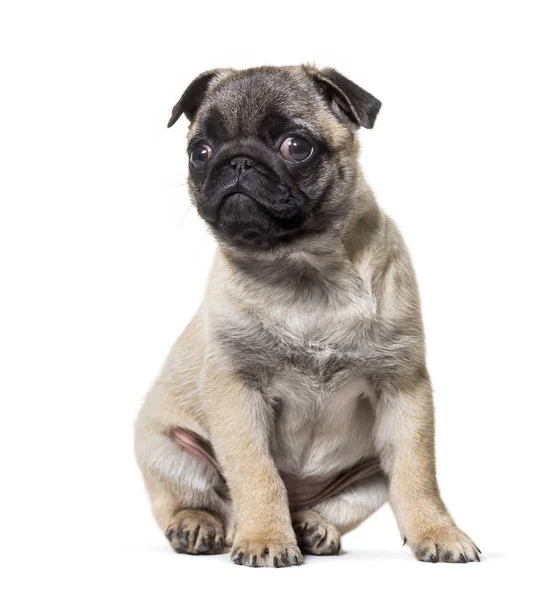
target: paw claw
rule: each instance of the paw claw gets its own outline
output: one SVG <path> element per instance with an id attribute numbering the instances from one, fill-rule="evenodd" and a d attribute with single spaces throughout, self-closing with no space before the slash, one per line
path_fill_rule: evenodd
<path id="1" fill-rule="evenodd" d="M 200 530 L 200 524 L 196 526 L 193 533 L 193 545 L 196 545 L 198 538 Z M 190 532 L 187 532 L 187 536 L 188 534 Z"/>

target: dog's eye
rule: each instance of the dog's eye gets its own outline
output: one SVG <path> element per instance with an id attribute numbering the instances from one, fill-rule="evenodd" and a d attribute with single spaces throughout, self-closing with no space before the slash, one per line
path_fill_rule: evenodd
<path id="1" fill-rule="evenodd" d="M 281 155 L 287 160 L 291 162 L 301 162 L 310 157 L 313 151 L 313 147 L 310 142 L 303 138 L 293 136 L 295 137 L 289 137 L 284 140 L 280 148 Z"/>
<path id="2" fill-rule="evenodd" d="M 203 168 L 212 155 L 212 150 L 210 146 L 202 144 L 196 146 L 191 150 L 190 155 L 190 162 L 193 167 L 198 170 Z"/>

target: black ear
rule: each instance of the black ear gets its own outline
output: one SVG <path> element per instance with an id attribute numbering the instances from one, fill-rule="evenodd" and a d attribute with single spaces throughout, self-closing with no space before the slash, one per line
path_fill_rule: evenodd
<path id="1" fill-rule="evenodd" d="M 376 117 L 381 107 L 381 102 L 365 90 L 332 68 L 312 69 L 311 73 L 322 94 L 326 97 L 334 112 L 340 117 L 349 119 L 352 123 L 369 129 L 373 127 Z"/>
<path id="2" fill-rule="evenodd" d="M 167 125 L 168 128 L 174 125 L 181 115 L 185 114 L 188 120 L 191 122 L 201 104 L 211 82 L 222 70 L 218 69 L 217 70 L 207 71 L 201 74 L 192 81 L 173 108 L 171 117 Z"/>

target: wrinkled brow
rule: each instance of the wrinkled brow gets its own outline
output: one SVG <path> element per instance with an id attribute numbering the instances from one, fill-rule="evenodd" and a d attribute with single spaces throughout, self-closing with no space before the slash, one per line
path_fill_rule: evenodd
<path id="1" fill-rule="evenodd" d="M 200 123 L 195 138 L 203 137 L 207 137 L 217 142 L 227 141 L 231 137 L 227 129 L 224 117 L 222 115 L 216 108 L 211 108 L 203 118 Z"/>

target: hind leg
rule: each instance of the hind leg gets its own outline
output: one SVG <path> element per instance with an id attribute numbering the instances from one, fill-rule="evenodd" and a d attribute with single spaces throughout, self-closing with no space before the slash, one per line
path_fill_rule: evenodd
<path id="1" fill-rule="evenodd" d="M 339 553 L 341 546 L 340 540 L 341 536 L 355 528 L 388 500 L 388 486 L 386 476 L 379 474 L 351 486 L 345 490 L 313 506 L 311 510 L 303 510 L 292 512 L 292 521 L 299 545 L 303 553 L 311 554 L 330 555 Z"/>
<path id="2" fill-rule="evenodd" d="M 178 447 L 166 433 L 148 432 L 140 426 L 137 436 L 137 457 L 151 502 L 155 519 L 176 552 L 187 554 L 214 554 L 223 552 L 227 537 L 230 518 L 229 501 L 220 488 L 221 483 L 218 475 L 202 462 L 191 456 Z"/>
<path id="3" fill-rule="evenodd" d="M 298 545 L 304 554 L 327 555 L 339 554 L 341 545 L 341 535 L 338 529 L 330 523 L 315 510 L 300 510 L 292 512 L 292 524 L 295 532 Z"/>

